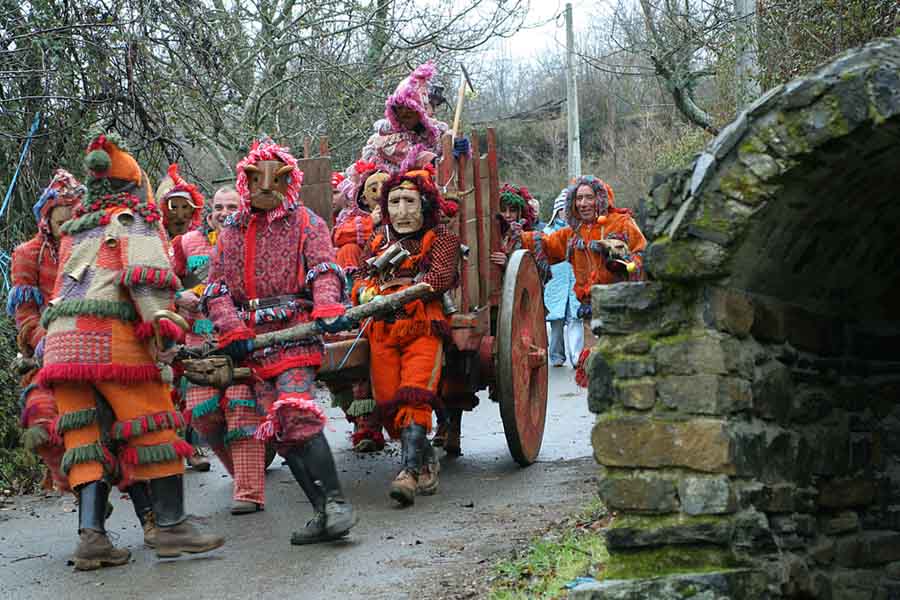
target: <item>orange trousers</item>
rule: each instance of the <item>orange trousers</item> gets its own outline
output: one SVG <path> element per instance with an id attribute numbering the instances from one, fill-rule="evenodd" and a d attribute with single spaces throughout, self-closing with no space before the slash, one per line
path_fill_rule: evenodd
<path id="1" fill-rule="evenodd" d="M 114 382 L 68 382 L 54 384 L 54 391 L 60 415 L 56 430 L 63 436 L 66 452 L 62 461 L 62 471 L 67 474 L 72 488 L 105 478 L 120 479 L 120 489 L 137 480 L 149 480 L 184 473 L 184 459 L 192 453 L 191 446 L 179 438 L 176 430 L 184 427 L 183 417 L 174 409 L 168 388 L 161 382 L 148 382 L 125 384 Z M 109 438 L 117 447 L 115 454 L 101 442 L 101 433 L 97 418 L 97 391 L 103 396 L 113 411 L 116 421 L 110 428 Z"/>
<path id="2" fill-rule="evenodd" d="M 434 335 L 421 335 L 398 343 L 390 335 L 391 324 L 383 324 L 386 335 L 373 335 L 369 337 L 371 359 L 370 378 L 374 399 L 381 415 L 383 424 L 392 438 L 397 438 L 402 429 L 413 423 L 424 426 L 427 431 L 431 430 L 433 405 L 440 380 L 443 360 L 443 341 Z"/>

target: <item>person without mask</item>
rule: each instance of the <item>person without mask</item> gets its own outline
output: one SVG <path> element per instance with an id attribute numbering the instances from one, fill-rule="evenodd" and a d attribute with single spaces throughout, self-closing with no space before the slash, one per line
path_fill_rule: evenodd
<path id="1" fill-rule="evenodd" d="M 567 260 L 572 264 L 575 276 L 575 294 L 580 303 L 578 316 L 584 323 L 586 340 L 594 340 L 589 328 L 591 313 L 590 287 L 596 284 L 609 284 L 625 281 L 643 280 L 643 252 L 646 246 L 646 240 L 628 210 L 615 207 L 613 189 L 599 178 L 590 175 L 580 177 L 568 188 L 566 200 L 567 226 L 552 233 L 530 232 L 520 233 L 524 247 L 547 255 L 551 264 Z M 587 379 L 583 369 L 584 363 L 592 344 L 587 344 L 579 357 L 576 378 L 580 385 L 586 386 Z"/>

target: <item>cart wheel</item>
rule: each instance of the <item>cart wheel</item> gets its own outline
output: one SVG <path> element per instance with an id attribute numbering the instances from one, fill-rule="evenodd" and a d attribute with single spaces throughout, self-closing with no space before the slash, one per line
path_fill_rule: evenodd
<path id="1" fill-rule="evenodd" d="M 272 462 L 274 461 L 277 454 L 276 450 L 273 444 L 270 443 L 266 444 L 265 462 L 265 466 L 264 470 L 271 466 Z"/>
<path id="2" fill-rule="evenodd" d="M 511 456 L 522 466 L 528 466 L 536 460 L 541 447 L 545 423 L 547 399 L 547 337 L 542 283 L 533 257 L 527 250 L 517 250 L 510 256 L 503 281 L 497 333 L 496 377 L 501 415 Z"/>

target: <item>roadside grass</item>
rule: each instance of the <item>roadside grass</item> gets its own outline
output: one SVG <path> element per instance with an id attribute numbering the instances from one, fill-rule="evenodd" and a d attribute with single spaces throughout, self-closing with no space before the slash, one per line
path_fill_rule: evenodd
<path id="1" fill-rule="evenodd" d="M 594 499 L 579 513 L 562 521 L 535 538 L 522 552 L 497 564 L 491 582 L 490 600 L 513 600 L 554 599 L 564 597 L 567 591 L 564 585 L 578 577 L 587 576 L 599 579 L 609 558 L 603 538 L 599 531 L 609 523 L 611 515 L 599 499 Z"/>

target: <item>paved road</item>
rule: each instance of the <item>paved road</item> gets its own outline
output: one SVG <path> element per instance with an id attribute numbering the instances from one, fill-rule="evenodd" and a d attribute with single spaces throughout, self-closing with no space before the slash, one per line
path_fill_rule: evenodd
<path id="1" fill-rule="evenodd" d="M 442 461 L 441 490 L 436 496 L 418 499 L 414 508 L 394 509 L 386 489 L 397 468 L 397 446 L 376 456 L 357 456 L 349 450 L 348 426 L 335 410 L 329 409 L 334 431 L 328 432 L 346 491 L 362 517 L 348 542 L 294 548 L 288 544 L 291 531 L 303 525 L 310 516 L 309 505 L 278 457 L 267 473 L 267 506 L 264 512 L 238 517 L 229 515 L 231 482 L 216 461 L 211 473 L 188 473 L 188 511 L 205 519 L 211 528 L 228 536 L 226 546 L 206 556 L 158 562 L 152 551 L 142 548 L 141 533 L 128 501 L 115 498 L 116 509 L 108 524 L 117 544 L 132 549 L 132 563 L 124 567 L 80 574 L 65 563 L 75 544 L 76 519 L 70 498 L 21 497 L 11 505 L 0 506 L 0 599 L 181 598 L 195 600 L 249 597 L 323 599 L 440 597 L 440 590 L 503 554 L 538 528 L 585 502 L 594 488 L 595 465 L 590 457 L 589 432 L 593 420 L 586 407 L 585 392 L 575 387 L 571 368 L 555 368 L 550 372 L 550 401 L 546 433 L 539 461 L 527 469 L 519 468 L 509 456 L 497 406 L 483 396 L 480 407 L 464 416 L 462 458 Z"/>

